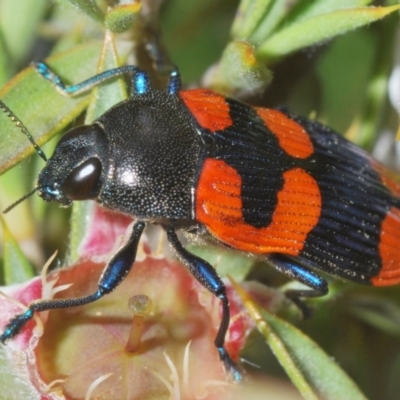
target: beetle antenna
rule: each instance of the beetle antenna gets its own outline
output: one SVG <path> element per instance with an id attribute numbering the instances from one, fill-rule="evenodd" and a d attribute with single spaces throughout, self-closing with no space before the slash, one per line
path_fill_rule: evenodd
<path id="1" fill-rule="evenodd" d="M 39 156 L 46 162 L 47 162 L 47 158 L 44 153 L 39 146 L 35 141 L 33 137 L 29 132 L 20 119 L 7 107 L 5 103 L 0 100 L 0 107 L 6 114 L 15 124 L 16 126 L 20 128 L 22 133 L 26 135 L 32 144 Z"/>
<path id="2" fill-rule="evenodd" d="M 3 210 L 3 214 L 5 214 L 7 213 L 16 206 L 29 197 L 36 192 L 39 188 L 40 187 L 35 187 L 32 191 L 22 197 L 13 203 L 5 209 Z"/>

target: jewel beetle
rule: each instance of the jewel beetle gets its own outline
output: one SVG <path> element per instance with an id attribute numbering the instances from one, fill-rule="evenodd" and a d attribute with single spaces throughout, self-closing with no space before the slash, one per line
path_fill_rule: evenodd
<path id="1" fill-rule="evenodd" d="M 42 300 L 31 303 L 26 311 L 14 317 L 4 329 L 0 339 L 3 343 L 17 334 L 37 311 L 73 307 L 93 302 L 115 289 L 129 272 L 134 264 L 138 243 L 146 223 L 160 224 L 165 230 L 169 243 L 181 261 L 203 286 L 222 301 L 222 317 L 215 344 L 225 367 L 236 381 L 242 378 L 241 371 L 223 346 L 230 319 L 228 300 L 224 283 L 209 263 L 187 251 L 178 238 L 177 231 L 181 230 L 209 241 L 264 258 L 280 272 L 306 285 L 309 289 L 287 293 L 296 302 L 300 296 L 314 296 L 327 294 L 327 281 L 318 275 L 318 270 L 356 282 L 378 286 L 400 283 L 400 253 L 397 246 L 400 233 L 400 184 L 396 177 L 365 152 L 330 129 L 316 122 L 280 110 L 253 107 L 206 89 L 181 90 L 180 72 L 173 70 L 165 92 L 151 88 L 147 73 L 134 66 L 126 66 L 107 71 L 78 84 L 68 86 L 42 61 L 34 66 L 39 74 L 49 81 L 64 95 L 75 95 L 117 75 L 132 73 L 132 94 L 128 99 L 114 106 L 90 125 L 73 128 L 62 136 L 53 154 L 40 174 L 34 190 L 46 201 L 56 201 L 67 207 L 75 200 L 93 199 L 103 207 L 137 218 L 129 241 L 108 261 L 95 293 L 82 298 Z M 41 156 L 46 158 L 28 133 L 26 133 Z M 2 102 L 1 107 L 11 113 Z"/>

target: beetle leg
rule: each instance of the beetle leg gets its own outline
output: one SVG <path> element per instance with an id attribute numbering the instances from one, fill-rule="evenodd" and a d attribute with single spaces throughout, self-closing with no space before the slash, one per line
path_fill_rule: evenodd
<path id="1" fill-rule="evenodd" d="M 267 260 L 271 263 L 273 267 L 290 278 L 296 280 L 309 287 L 311 289 L 299 290 L 286 290 L 285 295 L 292 300 L 301 311 L 304 317 L 308 317 L 310 314 L 310 310 L 307 306 L 301 299 L 303 297 L 317 297 L 322 296 L 328 293 L 328 285 L 325 279 L 322 278 L 303 265 L 283 255 L 276 254 L 268 256 Z"/>
<path id="2" fill-rule="evenodd" d="M 171 71 L 167 90 L 169 94 L 177 94 L 181 89 L 181 79 L 179 71 L 176 67 L 175 69 Z"/>
<path id="3" fill-rule="evenodd" d="M 220 359 L 224 364 L 227 371 L 232 377 L 234 381 L 239 381 L 243 378 L 240 370 L 236 363 L 232 360 L 224 346 L 226 332 L 229 326 L 230 319 L 229 302 L 226 293 L 226 289 L 225 285 L 213 267 L 206 261 L 192 254 L 185 249 L 180 242 L 176 234 L 174 226 L 165 228 L 169 242 L 179 258 L 192 274 L 204 287 L 221 300 L 222 306 L 222 316 L 220 326 L 214 343 L 218 350 Z"/>
<path id="4" fill-rule="evenodd" d="M 34 312 L 56 309 L 67 308 L 84 305 L 95 301 L 114 290 L 128 274 L 132 267 L 135 260 L 139 240 L 146 224 L 140 221 L 135 223 L 131 236 L 128 242 L 114 255 L 105 268 L 98 284 L 98 290 L 94 293 L 84 297 L 69 299 L 56 299 L 35 301 L 30 304 L 25 312 L 17 315 L 7 324 L 2 335 L 0 337 L 2 343 L 18 334 L 22 328 L 28 321 L 32 319 Z"/>
<path id="5" fill-rule="evenodd" d="M 123 74 L 130 73 L 132 74 L 132 94 L 142 94 L 147 92 L 150 88 L 150 86 L 148 74 L 137 67 L 132 65 L 124 66 L 108 70 L 94 76 L 82 82 L 71 85 L 65 85 L 59 76 L 52 71 L 48 65 L 43 62 L 34 62 L 33 65 L 39 74 L 45 79 L 50 81 L 57 90 L 62 94 L 66 96 L 74 96 L 89 90 L 103 82 Z"/>

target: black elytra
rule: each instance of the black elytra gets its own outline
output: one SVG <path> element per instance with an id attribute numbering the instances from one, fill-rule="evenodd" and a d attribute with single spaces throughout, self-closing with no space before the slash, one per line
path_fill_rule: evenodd
<path id="1" fill-rule="evenodd" d="M 223 311 L 221 323 L 215 341 L 220 358 L 234 381 L 242 380 L 242 372 L 223 346 L 230 319 L 229 305 L 225 286 L 213 267 L 208 263 L 185 250 L 175 233 L 177 229 L 193 227 L 192 190 L 196 182 L 202 149 L 201 137 L 190 115 L 177 95 L 181 85 L 178 71 L 172 71 L 166 92 L 150 89 L 148 74 L 135 67 L 129 66 L 107 71 L 77 85 L 65 86 L 44 62 L 34 64 L 40 75 L 50 81 L 63 95 L 73 95 L 89 89 L 107 79 L 128 72 L 132 73 L 132 95 L 126 100 L 112 107 L 91 125 L 74 128 L 64 134 L 51 157 L 39 175 L 36 190 L 45 201 L 56 201 L 67 207 L 75 200 L 93 199 L 106 208 L 137 217 L 134 226 L 130 239 L 112 258 L 106 266 L 95 293 L 83 298 L 36 301 L 29 306 L 27 311 L 14 317 L 4 329 L 0 339 L 3 343 L 17 334 L 32 317 L 35 311 L 74 307 L 92 302 L 115 289 L 130 271 L 134 263 L 139 240 L 146 222 L 161 224 L 166 231 L 169 242 L 179 258 L 201 284 L 222 301 Z"/>

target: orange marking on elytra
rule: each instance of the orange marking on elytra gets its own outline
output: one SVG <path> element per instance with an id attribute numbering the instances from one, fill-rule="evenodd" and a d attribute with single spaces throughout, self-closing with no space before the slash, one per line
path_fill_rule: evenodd
<path id="1" fill-rule="evenodd" d="M 282 149 L 291 156 L 298 158 L 306 158 L 313 154 L 314 148 L 309 136 L 302 126 L 278 110 L 262 108 L 255 108 L 258 115 L 264 122 L 268 128 L 277 138 Z"/>
<path id="2" fill-rule="evenodd" d="M 278 193 L 278 202 L 269 225 L 262 228 L 258 228 L 246 223 L 243 219 L 241 193 L 241 178 L 237 171 L 223 161 L 209 158 L 204 163 L 196 193 L 196 217 L 198 221 L 204 224 L 215 237 L 234 248 L 255 253 L 269 253 L 276 252 L 294 255 L 298 255 L 302 249 L 307 236 L 318 222 L 321 211 L 321 197 L 318 185 L 314 178 L 301 168 L 294 168 L 283 173 L 284 183 L 283 187 Z"/>
<path id="3" fill-rule="evenodd" d="M 193 90 L 181 91 L 179 95 L 191 113 L 196 119 L 200 126 L 213 132 L 225 129 L 231 126 L 233 123 L 229 113 L 230 109 L 225 97 L 210 90 L 204 89 L 195 89 Z"/>
<path id="4" fill-rule="evenodd" d="M 382 286 L 393 285 L 400 282 L 400 253 L 399 249 L 400 227 L 400 208 L 392 207 L 383 221 L 381 227 L 379 250 L 382 262 L 382 268 L 377 276 L 371 279 L 372 284 L 376 286 Z"/>

